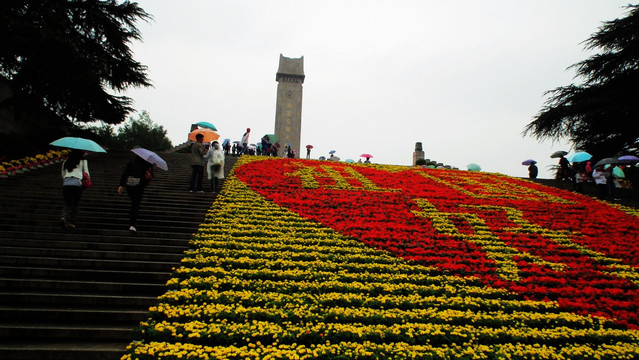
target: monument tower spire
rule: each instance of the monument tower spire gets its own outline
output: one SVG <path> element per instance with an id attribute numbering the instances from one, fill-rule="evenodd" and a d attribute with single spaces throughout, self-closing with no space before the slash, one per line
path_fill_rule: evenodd
<path id="1" fill-rule="evenodd" d="M 296 151 L 296 157 L 299 157 L 300 151 L 302 96 L 303 84 L 305 77 L 303 67 L 303 56 L 299 58 L 288 58 L 280 54 L 279 67 L 276 76 L 276 81 L 278 82 L 277 93 L 275 127 L 274 132 L 277 137 L 280 144 L 283 148 L 286 144 L 290 144 L 291 148 Z"/>

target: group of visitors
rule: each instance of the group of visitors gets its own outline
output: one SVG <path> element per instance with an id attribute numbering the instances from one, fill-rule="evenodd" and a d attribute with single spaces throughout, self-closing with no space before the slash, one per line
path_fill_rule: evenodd
<path id="1" fill-rule="evenodd" d="M 79 204 L 84 189 L 90 185 L 90 174 L 87 160 L 85 158 L 85 151 L 73 149 L 63 163 L 61 171 L 64 204 L 60 220 L 62 228 L 69 229 L 75 229 Z M 192 170 L 189 188 L 189 192 L 203 192 L 203 182 L 204 168 L 206 168 L 211 192 L 216 193 L 220 184 L 220 180 L 224 178 L 224 167 L 225 159 L 224 152 L 217 141 L 207 144 L 203 144 L 203 135 L 199 133 L 191 147 L 191 166 Z M 137 232 L 137 219 L 145 188 L 153 178 L 153 165 L 136 154 L 126 165 L 121 175 L 117 191 L 120 195 L 126 191 L 131 201 L 131 205 L 129 213 L 129 231 Z"/>
<path id="2" fill-rule="evenodd" d="M 73 149 L 62 165 L 61 174 L 62 180 L 62 190 L 64 202 L 62 214 L 60 220 L 62 227 L 68 229 L 75 229 L 79 204 L 84 189 L 91 186 L 88 162 L 85 158 L 85 151 L 81 150 Z M 117 191 L 121 195 L 125 190 L 131 200 L 131 205 L 129 213 L 129 230 L 133 232 L 137 231 L 136 225 L 140 204 L 146 187 L 153 178 L 153 165 L 140 157 L 136 155 L 127 163 L 122 173 Z"/>
<path id="3" fill-rule="evenodd" d="M 569 181 L 573 183 L 573 191 L 584 193 L 584 183 L 593 181 L 597 188 L 597 194 L 598 198 L 603 199 L 609 198 L 613 200 L 620 200 L 619 190 L 621 187 L 621 179 L 627 180 L 632 190 L 632 195 L 635 200 L 639 200 L 639 168 L 634 164 L 593 164 L 592 161 L 570 163 L 563 155 L 559 160 L 559 165 L 557 173 L 557 179 Z"/>
<path id="4" fill-rule="evenodd" d="M 204 192 L 203 187 L 204 168 L 206 167 L 207 171 L 207 176 L 210 183 L 210 192 L 215 193 L 218 191 L 219 180 L 224 179 L 224 173 L 225 155 L 218 141 L 214 141 L 209 144 L 203 144 L 203 134 L 197 134 L 196 141 L 191 146 L 191 162 L 192 172 L 189 187 L 189 192 Z"/>

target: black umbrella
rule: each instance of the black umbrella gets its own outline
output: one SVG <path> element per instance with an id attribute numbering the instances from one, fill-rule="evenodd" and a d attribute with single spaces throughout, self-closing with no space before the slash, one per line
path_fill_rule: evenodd
<path id="1" fill-rule="evenodd" d="M 604 165 L 609 164 L 616 164 L 620 163 L 620 161 L 614 158 L 604 158 L 595 163 L 595 167 Z"/>
<path id="2" fill-rule="evenodd" d="M 561 150 L 559 151 L 555 151 L 552 155 L 551 153 L 550 158 L 558 158 L 564 156 L 568 154 L 568 152 Z"/>

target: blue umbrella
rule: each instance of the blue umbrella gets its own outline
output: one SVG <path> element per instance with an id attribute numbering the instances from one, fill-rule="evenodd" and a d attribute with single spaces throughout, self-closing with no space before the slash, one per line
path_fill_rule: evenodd
<path id="1" fill-rule="evenodd" d="M 576 152 L 576 153 L 572 155 L 567 158 L 570 162 L 582 162 L 590 160 L 592 157 L 592 155 L 586 152 Z"/>
<path id="2" fill-rule="evenodd" d="M 481 167 L 477 164 L 473 163 L 471 163 L 467 165 L 467 169 L 470 171 L 481 171 Z"/>
<path id="3" fill-rule="evenodd" d="M 522 162 L 522 165 L 526 165 L 526 166 L 537 163 L 535 160 L 531 159 L 527 159 Z"/>
<path id="4" fill-rule="evenodd" d="M 54 141 L 49 144 L 51 145 L 61 147 L 82 150 L 94 152 L 101 152 L 106 153 L 106 150 L 104 149 L 94 141 L 88 139 L 77 137 L 64 137 Z"/>
<path id="5" fill-rule="evenodd" d="M 227 138 L 227 139 L 224 140 L 222 144 L 223 147 L 227 145 L 230 141 L 231 140 Z"/>
<path id="6" fill-rule="evenodd" d="M 333 154 L 337 151 L 335 150 L 331 150 L 330 149 L 329 154 Z"/>
<path id="7" fill-rule="evenodd" d="M 217 128 L 212 124 L 208 122 L 203 121 L 195 124 L 196 125 L 202 128 L 207 128 L 212 130 L 217 131 Z"/>
<path id="8" fill-rule="evenodd" d="M 353 163 L 356 162 L 352 159 L 346 159 L 345 162 L 349 163 Z"/>

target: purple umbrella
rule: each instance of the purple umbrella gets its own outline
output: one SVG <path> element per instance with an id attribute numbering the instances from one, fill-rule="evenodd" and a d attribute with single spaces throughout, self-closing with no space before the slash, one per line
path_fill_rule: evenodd
<path id="1" fill-rule="evenodd" d="M 619 156 L 618 160 L 624 163 L 632 163 L 639 162 L 639 157 L 638 157 L 631 155 L 625 155 L 620 157 Z"/>

